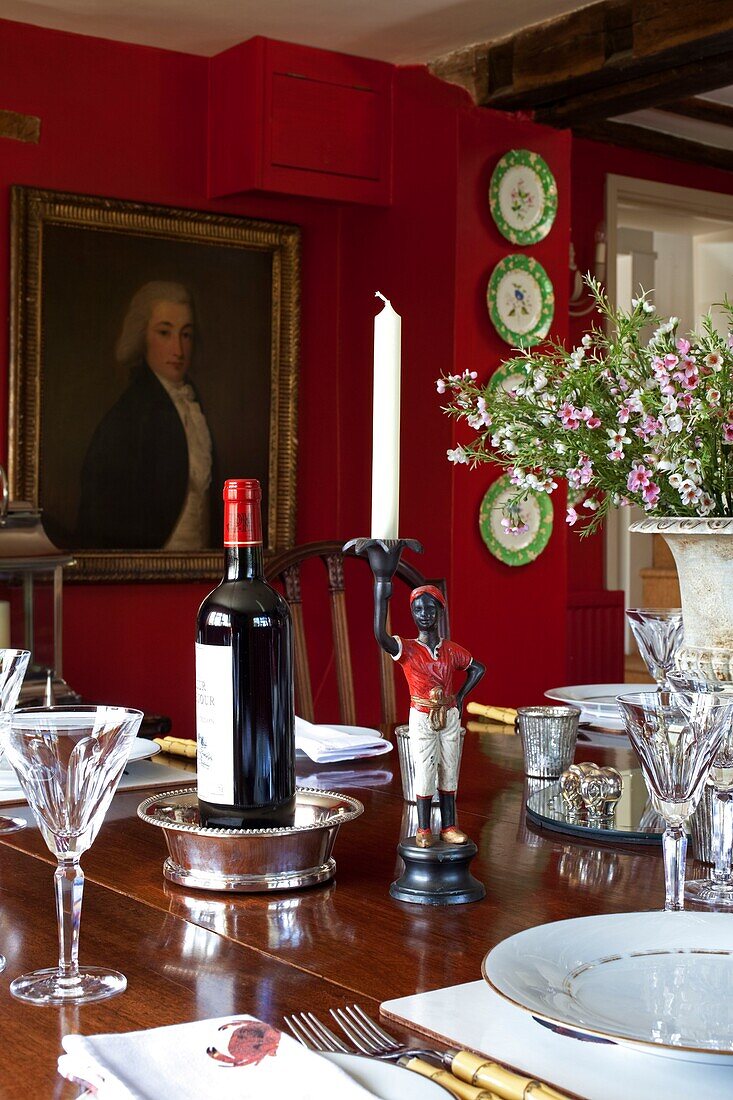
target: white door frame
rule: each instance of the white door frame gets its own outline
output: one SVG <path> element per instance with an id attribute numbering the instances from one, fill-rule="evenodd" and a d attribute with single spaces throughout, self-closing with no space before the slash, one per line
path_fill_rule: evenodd
<path id="1" fill-rule="evenodd" d="M 606 291 L 612 304 L 616 305 L 617 291 L 618 209 L 623 205 L 638 205 L 716 220 L 729 221 L 733 227 L 733 196 L 724 193 L 707 191 L 653 181 L 611 174 L 606 176 L 606 240 L 607 244 Z M 605 580 L 607 589 L 624 589 L 628 595 L 630 584 L 630 573 L 635 556 L 631 548 L 631 535 L 628 529 L 630 509 L 614 509 L 607 516 L 605 527 Z"/>

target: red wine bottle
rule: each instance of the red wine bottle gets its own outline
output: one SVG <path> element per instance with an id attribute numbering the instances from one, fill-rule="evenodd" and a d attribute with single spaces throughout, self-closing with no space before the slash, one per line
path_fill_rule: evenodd
<path id="1" fill-rule="evenodd" d="M 196 653 L 196 689 L 198 798 L 201 824 L 208 827 L 241 828 L 283 827 L 293 824 L 295 805 L 295 763 L 291 617 L 287 602 L 265 582 L 263 568 L 260 483 L 255 479 L 226 480 L 224 487 L 224 524 L 225 574 L 220 584 L 204 599 L 197 616 Z"/>

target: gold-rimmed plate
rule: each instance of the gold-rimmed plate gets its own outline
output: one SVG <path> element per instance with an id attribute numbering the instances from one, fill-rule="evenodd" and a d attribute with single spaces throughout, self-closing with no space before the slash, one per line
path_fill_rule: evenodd
<path id="1" fill-rule="evenodd" d="M 538 1018 L 580 1034 L 630 1045 L 647 1053 L 693 1061 L 733 1063 L 733 923 L 729 914 L 661 911 L 583 917 L 536 926 L 503 940 L 485 958 L 481 970 L 486 981 L 502 997 Z"/>

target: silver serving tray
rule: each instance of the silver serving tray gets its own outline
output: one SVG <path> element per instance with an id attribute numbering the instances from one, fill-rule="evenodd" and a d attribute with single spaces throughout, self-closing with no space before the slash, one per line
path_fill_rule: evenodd
<path id="1" fill-rule="evenodd" d="M 267 892 L 301 888 L 328 881 L 335 875 L 336 865 L 331 855 L 340 825 L 363 814 L 363 804 L 348 795 L 308 788 L 296 788 L 295 824 L 287 828 L 242 829 L 205 828 L 200 825 L 196 787 L 158 793 L 144 800 L 138 807 L 138 816 L 147 823 L 163 829 L 169 853 L 163 867 L 164 878 L 174 883 L 205 890 L 233 892 Z"/>

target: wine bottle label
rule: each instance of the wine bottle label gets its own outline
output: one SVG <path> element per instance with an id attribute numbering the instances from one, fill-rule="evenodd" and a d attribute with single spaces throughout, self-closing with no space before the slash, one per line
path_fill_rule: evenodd
<path id="1" fill-rule="evenodd" d="M 197 779 L 198 797 L 206 802 L 231 806 L 234 802 L 233 695 L 232 647 L 196 643 L 196 714 L 197 736 Z"/>

